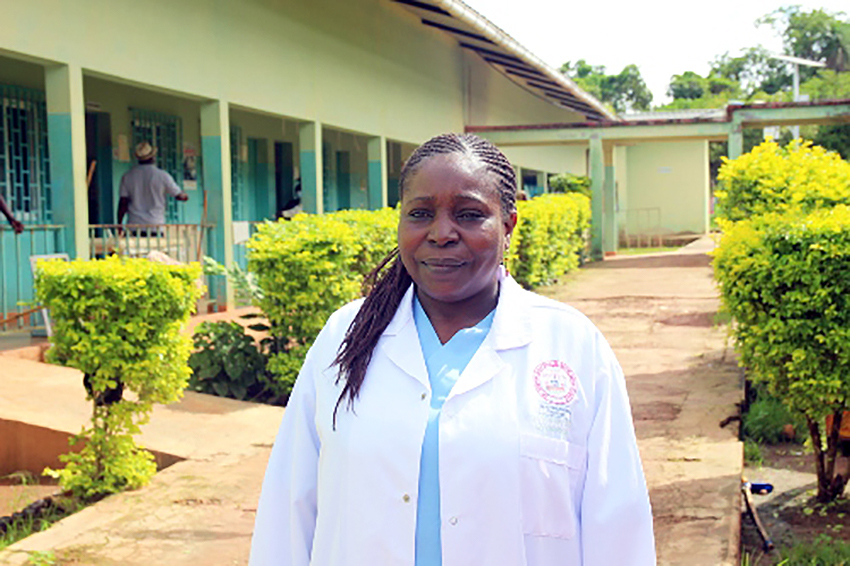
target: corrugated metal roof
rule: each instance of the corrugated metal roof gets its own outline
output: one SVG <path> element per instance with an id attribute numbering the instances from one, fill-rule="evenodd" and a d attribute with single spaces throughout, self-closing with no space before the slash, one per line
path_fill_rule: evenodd
<path id="1" fill-rule="evenodd" d="M 726 108 L 721 108 L 668 110 L 621 114 L 620 118 L 625 121 L 651 121 L 684 120 L 724 120 L 726 117 Z"/>
<path id="2" fill-rule="evenodd" d="M 596 99 L 584 91 L 566 76 L 546 64 L 495 25 L 459 0 L 392 0 L 417 15 L 423 24 L 449 34 L 458 40 L 460 47 L 472 51 L 516 84 L 557 106 L 580 113 L 590 121 L 601 121 L 618 120 L 617 116 Z"/>

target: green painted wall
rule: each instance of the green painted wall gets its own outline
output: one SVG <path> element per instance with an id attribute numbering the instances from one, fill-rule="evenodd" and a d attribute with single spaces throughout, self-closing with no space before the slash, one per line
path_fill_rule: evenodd
<path id="1" fill-rule="evenodd" d="M 296 0 L 223 2 L 210 0 L 153 0 L 143 8 L 125 0 L 105 4 L 98 0 L 39 0 L 6 5 L 0 25 L 0 48 L 60 62 L 75 62 L 92 74 L 102 74 L 198 97 L 228 100 L 230 104 L 288 116 L 313 118 L 346 129 L 416 141 L 441 131 L 463 128 L 461 55 L 456 42 L 441 32 L 424 27 L 414 15 L 386 0 L 359 0 L 351 3 L 334 0 Z"/>
<path id="2" fill-rule="evenodd" d="M 626 219 L 626 211 L 629 205 L 628 165 L 627 167 L 628 150 L 628 146 L 615 146 L 613 152 L 615 181 L 617 196 L 617 215 L 618 225 L 622 231 Z"/>
<path id="3" fill-rule="evenodd" d="M 0 57 L 0 84 L 15 85 L 45 91 L 45 79 L 43 67 L 39 65 L 6 57 Z"/>
<path id="4" fill-rule="evenodd" d="M 584 117 L 576 112 L 557 107 L 528 90 L 524 89 L 493 68 L 475 53 L 463 52 L 464 68 L 467 79 L 467 95 L 465 100 L 467 121 L 469 125 L 517 125 L 559 123 L 584 121 Z"/>
<path id="5" fill-rule="evenodd" d="M 645 143 L 628 147 L 626 160 L 628 195 L 628 210 L 659 208 L 661 229 L 666 233 L 688 232 L 702 233 L 708 230 L 708 204 L 709 186 L 708 141 L 689 142 L 663 142 Z"/>
<path id="6" fill-rule="evenodd" d="M 513 146 L 501 148 L 505 154 L 514 165 L 529 169 L 534 169 L 551 173 L 562 173 L 567 172 L 580 175 L 587 175 L 587 145 L 577 145 L 527 146 Z"/>

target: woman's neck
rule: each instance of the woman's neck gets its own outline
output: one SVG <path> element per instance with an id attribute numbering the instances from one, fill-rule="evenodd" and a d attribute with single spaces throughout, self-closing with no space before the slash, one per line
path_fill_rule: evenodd
<path id="1" fill-rule="evenodd" d="M 486 317 L 497 306 L 499 294 L 499 283 L 497 282 L 494 287 L 489 288 L 474 296 L 459 302 L 449 303 L 434 300 L 416 288 L 417 297 L 423 309 L 427 315 L 441 343 L 445 344 L 461 329 L 473 327 Z"/>

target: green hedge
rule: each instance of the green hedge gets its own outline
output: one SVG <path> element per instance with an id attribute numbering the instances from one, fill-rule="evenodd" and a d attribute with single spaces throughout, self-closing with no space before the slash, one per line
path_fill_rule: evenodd
<path id="1" fill-rule="evenodd" d="M 533 288 L 551 283 L 568 272 L 578 267 L 581 254 L 586 244 L 586 237 L 590 224 L 590 198 L 577 193 L 560 195 L 548 194 L 526 201 L 518 202 L 518 223 L 514 231 L 506 264 L 513 277 L 526 288 Z"/>
<path id="2" fill-rule="evenodd" d="M 850 409 L 850 207 L 840 205 L 805 215 L 801 212 L 771 213 L 727 225 L 714 259 L 715 276 L 720 288 L 724 306 L 734 318 L 733 330 L 742 365 L 748 368 L 749 377 L 755 382 L 764 382 L 771 393 L 793 410 L 803 414 L 814 437 L 813 442 L 819 465 L 819 500 L 830 501 L 844 486 L 830 486 L 829 453 L 836 448 L 824 429 L 824 417 Z M 827 447 L 827 453 L 821 453 L 822 441 Z"/>
<path id="3" fill-rule="evenodd" d="M 172 403 L 180 398 L 190 376 L 187 364 L 192 340 L 180 333 L 202 291 L 196 283 L 201 271 L 199 265 L 173 266 L 155 263 L 145 259 L 120 259 L 115 255 L 105 260 L 63 262 L 51 261 L 40 262 L 37 268 L 36 298 L 50 310 L 53 330 L 48 361 L 79 369 L 85 376 L 83 384 L 93 405 L 92 425 L 85 428 L 73 441 L 86 441 L 82 451 L 61 456 L 66 468 L 54 472 L 63 488 L 82 498 L 143 486 L 155 471 L 152 455 L 134 444 L 132 437 L 147 420 L 154 403 Z"/>
<path id="4" fill-rule="evenodd" d="M 377 211 L 350 211 L 321 215 L 297 215 L 294 220 L 263 224 L 247 244 L 249 251 L 248 269 L 256 275 L 256 283 L 264 291 L 258 305 L 270 321 L 272 335 L 285 345 L 285 350 L 271 356 L 268 369 L 280 378 L 278 394 L 285 397 L 290 391 L 308 348 L 330 315 L 344 304 L 360 296 L 363 277 L 395 247 L 398 212 L 391 208 Z"/>
<path id="5" fill-rule="evenodd" d="M 278 378 L 276 395 L 287 397 L 308 349 L 330 314 L 346 303 L 360 296 L 363 279 L 395 246 L 398 212 L 392 208 L 376 211 L 345 211 L 322 215 L 297 215 L 294 220 L 263 224 L 249 242 L 248 268 L 256 277 L 256 283 L 263 292 L 257 303 L 269 320 L 272 334 L 283 346 L 282 351 L 271 355 L 268 367 Z M 552 281 L 578 265 L 590 216 L 589 199 L 580 195 L 545 195 L 519 204 L 519 220 L 507 262 L 509 270 L 522 285 L 532 287 Z"/>
<path id="6" fill-rule="evenodd" d="M 841 204 L 850 204 L 850 163 L 843 161 L 839 155 L 807 142 L 801 143 L 794 141 L 783 147 L 772 141 L 766 141 L 749 152 L 733 160 L 725 158 L 718 175 L 722 190 L 716 192 L 718 199 L 718 217 L 733 222 L 761 214 L 796 210 L 806 212 Z"/>

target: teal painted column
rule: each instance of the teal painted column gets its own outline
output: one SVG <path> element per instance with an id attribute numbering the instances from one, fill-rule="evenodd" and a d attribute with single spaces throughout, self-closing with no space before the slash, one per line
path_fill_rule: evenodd
<path id="1" fill-rule="evenodd" d="M 253 203 L 251 220 L 258 221 L 266 219 L 274 219 L 276 212 L 271 204 L 270 177 L 270 168 L 268 144 L 266 139 L 248 138 L 250 175 L 247 185 L 247 197 Z"/>
<path id="2" fill-rule="evenodd" d="M 213 225 L 211 237 L 211 255 L 229 270 L 233 265 L 232 199 L 229 107 L 226 101 L 216 100 L 202 104 L 200 113 L 201 123 L 201 144 L 204 187 L 207 198 L 207 223 Z M 227 309 L 232 309 L 235 304 L 232 286 L 223 278 L 216 278 L 211 281 L 211 294 L 219 301 L 224 300 Z"/>
<path id="3" fill-rule="evenodd" d="M 81 67 L 74 65 L 45 66 L 45 78 L 48 142 L 50 157 L 50 167 L 53 223 L 65 225 L 63 248 L 72 258 L 88 259 L 90 251 L 88 237 L 88 201 L 86 181 L 86 172 L 85 103 L 83 89 L 83 77 Z"/>
<path id="4" fill-rule="evenodd" d="M 381 136 L 375 136 L 368 139 L 367 146 L 368 168 L 367 190 L 368 200 L 368 206 L 371 211 L 388 206 L 388 201 L 387 150 L 387 145 L 385 137 Z"/>
<path id="5" fill-rule="evenodd" d="M 603 259 L 603 198 L 605 179 L 605 174 L 603 144 L 598 134 L 593 134 L 589 141 L 589 174 L 591 181 L 591 259 L 598 260 Z"/>
<path id="6" fill-rule="evenodd" d="M 743 130 L 742 123 L 733 117 L 732 126 L 728 138 L 728 155 L 729 159 L 735 159 L 743 153 Z"/>
<path id="7" fill-rule="evenodd" d="M 324 213 L 323 176 L 322 125 L 317 121 L 301 123 L 299 129 L 301 189 L 302 208 L 305 212 L 319 214 Z"/>
<path id="8" fill-rule="evenodd" d="M 618 247 L 618 229 L 616 205 L 616 184 L 615 169 L 613 157 L 613 145 L 604 144 L 603 148 L 604 166 L 603 232 L 603 252 L 606 254 L 615 254 Z"/>
<path id="9" fill-rule="evenodd" d="M 539 191 L 544 194 L 549 192 L 548 181 L 548 174 L 542 171 L 538 173 L 538 183 Z"/>

